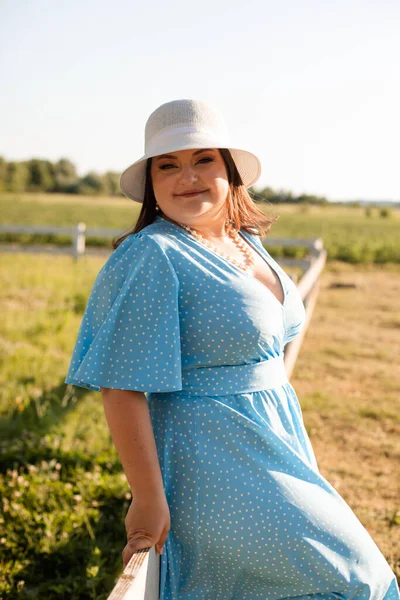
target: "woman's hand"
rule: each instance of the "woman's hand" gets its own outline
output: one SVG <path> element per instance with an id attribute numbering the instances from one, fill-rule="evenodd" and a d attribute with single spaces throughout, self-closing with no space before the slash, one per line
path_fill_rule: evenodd
<path id="1" fill-rule="evenodd" d="M 168 535 L 170 527 L 170 513 L 167 501 L 165 495 L 163 497 L 142 501 L 133 500 L 128 510 L 125 520 L 125 524 L 128 541 L 122 553 L 123 561 L 123 567 L 125 568 L 133 554 L 138 550 L 155 546 L 156 551 L 162 555 L 162 549 Z"/>

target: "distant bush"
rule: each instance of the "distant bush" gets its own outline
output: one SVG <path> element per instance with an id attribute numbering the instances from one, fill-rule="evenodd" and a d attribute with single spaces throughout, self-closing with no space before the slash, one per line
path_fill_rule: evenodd
<path id="1" fill-rule="evenodd" d="M 392 213 L 390 209 L 386 207 L 382 207 L 384 208 L 380 208 L 379 212 L 379 216 L 383 218 L 390 218 L 392 215 Z"/>

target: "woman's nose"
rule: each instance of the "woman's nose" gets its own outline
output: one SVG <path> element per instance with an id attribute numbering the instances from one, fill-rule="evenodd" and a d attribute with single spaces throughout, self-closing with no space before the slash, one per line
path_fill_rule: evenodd
<path id="1" fill-rule="evenodd" d="M 182 181 L 192 181 L 198 178 L 197 177 L 197 176 L 194 168 L 189 164 L 184 164 L 186 165 L 182 165 L 179 179 Z"/>

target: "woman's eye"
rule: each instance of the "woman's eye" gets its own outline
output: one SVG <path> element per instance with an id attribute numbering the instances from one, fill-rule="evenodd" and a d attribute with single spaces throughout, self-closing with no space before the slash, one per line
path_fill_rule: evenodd
<path id="1" fill-rule="evenodd" d="M 168 170 L 172 167 L 173 168 L 177 166 L 174 164 L 169 163 L 165 163 L 159 167 L 161 171 L 162 170 Z M 198 160 L 197 163 L 204 163 L 213 162 L 213 158 L 209 157 L 205 157 Z"/>

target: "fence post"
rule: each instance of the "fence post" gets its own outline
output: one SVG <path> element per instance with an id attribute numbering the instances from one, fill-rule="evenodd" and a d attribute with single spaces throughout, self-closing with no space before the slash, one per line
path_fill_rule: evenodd
<path id="1" fill-rule="evenodd" d="M 317 260 L 323 249 L 323 240 L 320 238 L 315 238 L 312 243 L 311 247 L 310 248 L 310 253 L 311 263 Z"/>
<path id="2" fill-rule="evenodd" d="M 85 241 L 86 223 L 80 222 L 73 231 L 73 236 L 72 243 L 73 241 L 73 246 L 72 250 L 74 259 L 77 260 L 80 255 L 84 254 L 85 250 Z"/>

